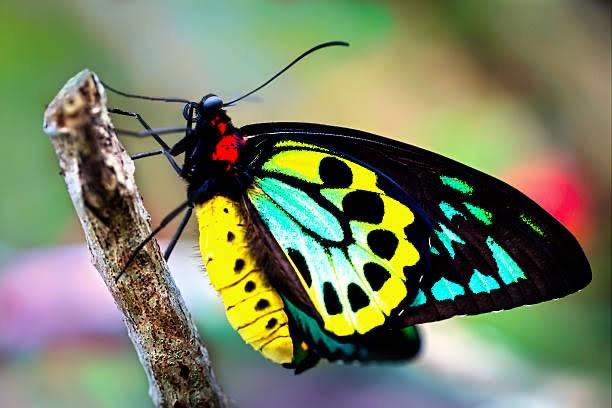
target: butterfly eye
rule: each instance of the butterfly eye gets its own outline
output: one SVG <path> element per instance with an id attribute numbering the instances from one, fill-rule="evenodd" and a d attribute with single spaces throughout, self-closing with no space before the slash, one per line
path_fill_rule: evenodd
<path id="1" fill-rule="evenodd" d="M 214 95 L 207 95 L 202 99 L 201 106 L 204 111 L 209 112 L 213 112 L 217 111 L 223 107 L 223 101 L 218 96 Z"/>

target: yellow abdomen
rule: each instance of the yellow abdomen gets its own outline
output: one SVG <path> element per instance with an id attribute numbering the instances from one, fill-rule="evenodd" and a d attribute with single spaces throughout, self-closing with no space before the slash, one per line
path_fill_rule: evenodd
<path id="1" fill-rule="evenodd" d="M 244 341 L 260 352 L 267 358 L 277 363 L 290 363 L 293 358 L 293 344 L 289 333 L 288 320 L 281 297 L 269 283 L 264 272 L 258 264 L 246 239 L 246 220 L 238 204 L 226 197 L 218 196 L 195 208 L 199 226 L 201 254 L 211 283 L 220 294 L 224 303 L 228 320 L 233 328 L 238 331 Z"/>

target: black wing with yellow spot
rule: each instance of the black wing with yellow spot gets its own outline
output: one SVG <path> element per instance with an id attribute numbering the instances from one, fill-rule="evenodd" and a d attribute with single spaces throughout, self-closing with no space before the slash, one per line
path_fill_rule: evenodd
<path id="1" fill-rule="evenodd" d="M 390 315 L 401 314 L 401 324 L 413 324 L 438 320 L 461 314 L 476 314 L 536 303 L 565 296 L 583 288 L 590 282 L 591 272 L 587 259 L 574 237 L 548 213 L 523 194 L 499 180 L 450 159 L 416 147 L 355 130 L 327 126 L 296 123 L 272 123 L 245 126 L 242 130 L 248 137 L 247 145 L 253 154 L 257 177 L 250 195 L 255 202 L 260 198 L 271 210 L 255 205 L 272 233 L 302 276 L 300 280 L 326 324 L 325 329 L 338 333 L 349 330 L 356 306 L 377 304 L 373 287 L 384 277 L 386 282 L 400 275 L 399 268 L 384 262 L 387 250 L 406 262 L 411 251 L 396 247 L 395 242 L 405 238 L 419 254 L 418 272 L 405 277 L 418 276 L 418 291 L 412 295 L 413 282 L 408 282 L 405 302 Z M 342 263 L 336 260 L 334 248 L 347 254 L 346 236 L 352 236 L 356 246 L 375 257 L 382 269 L 374 274 L 379 278 L 368 280 L 363 263 L 349 253 L 343 257 L 355 268 L 355 281 L 343 280 Z M 380 207 L 391 213 L 385 197 L 410 211 L 418 227 L 413 234 L 408 227 L 404 238 L 399 230 L 405 226 L 406 217 L 381 217 Z M 275 198 L 276 191 L 288 191 L 291 203 L 284 203 Z M 318 256 L 315 267 L 309 254 L 336 243 Z M 315 209 L 304 211 L 305 197 L 318 205 Z M 341 323 L 331 323 L 330 315 L 347 314 Z M 367 317 L 368 327 L 379 323 L 376 317 Z M 351 223 L 359 223 L 360 231 L 350 229 Z M 336 221 L 341 225 L 349 224 L 349 230 L 337 228 Z M 360 333 L 360 325 L 353 323 L 352 327 Z M 355 290 L 351 283 L 360 284 L 360 290 Z M 307 213 L 308 220 L 299 219 Z M 267 179 L 273 179 L 271 188 Z"/>

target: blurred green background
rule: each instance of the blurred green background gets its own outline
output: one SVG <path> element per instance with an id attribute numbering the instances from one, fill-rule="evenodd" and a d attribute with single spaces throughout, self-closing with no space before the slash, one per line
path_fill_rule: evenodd
<path id="1" fill-rule="evenodd" d="M 365 130 L 433 150 L 504 179 L 530 195 L 576 234 L 591 261 L 594 281 L 586 290 L 564 299 L 518 310 L 425 325 L 425 349 L 416 364 L 366 367 L 325 365 L 298 377 L 261 359 L 229 328 L 220 305 L 200 271 L 195 246 L 196 232 L 192 225 L 170 265 L 206 341 L 220 382 L 229 395 L 243 407 L 394 407 L 417 406 L 539 407 L 610 406 L 610 194 L 611 116 L 610 1 L 519 0 L 426 2 L 378 1 L 198 1 L 90 0 L 26 1 L 0 0 L 0 117 L 3 151 L 0 167 L 0 407 L 149 407 L 146 379 L 111 300 L 89 262 L 82 235 L 49 141 L 41 130 L 43 109 L 69 77 L 87 66 L 115 87 L 137 93 L 198 98 L 211 91 L 226 99 L 253 88 L 302 51 L 320 42 L 339 39 L 351 42 L 351 48 L 321 51 L 258 94 L 258 99 L 243 102 L 229 112 L 236 125 L 281 120 L 327 123 Z M 154 223 L 184 198 L 184 187 L 161 158 L 138 161 L 137 178 Z M 176 105 L 129 100 L 111 95 L 109 106 L 139 111 L 156 127 L 181 125 L 181 111 Z M 153 146 L 150 141 L 125 140 L 128 150 L 137 152 Z M 135 122 L 117 117 L 117 127 L 139 129 Z"/>

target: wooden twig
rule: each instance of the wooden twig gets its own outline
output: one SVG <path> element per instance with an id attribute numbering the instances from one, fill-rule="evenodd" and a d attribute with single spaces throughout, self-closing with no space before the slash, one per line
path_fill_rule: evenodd
<path id="1" fill-rule="evenodd" d="M 49 136 L 59 159 L 61 171 L 83 228 L 94 265 L 104 280 L 124 318 L 128 331 L 149 380 L 149 393 L 155 405 L 161 407 L 228 407 L 229 403 L 217 384 L 205 349 L 181 297 L 171 277 L 157 243 L 153 241 L 144 248 L 118 283 L 115 279 L 133 250 L 150 232 L 149 215 L 145 209 L 133 177 L 134 165 L 115 135 L 107 110 L 104 89 L 94 73 L 84 70 L 68 81 L 64 87 L 45 110 L 44 129 Z"/>

